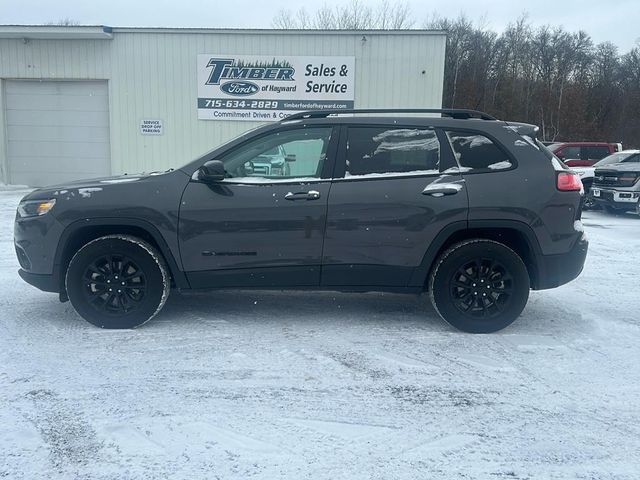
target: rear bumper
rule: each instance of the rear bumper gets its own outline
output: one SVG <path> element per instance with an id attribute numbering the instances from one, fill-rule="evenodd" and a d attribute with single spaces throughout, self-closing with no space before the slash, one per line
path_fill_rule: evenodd
<path id="1" fill-rule="evenodd" d="M 59 291 L 59 284 L 54 281 L 54 274 L 36 274 L 27 272 L 19 268 L 18 273 L 23 280 L 28 283 L 43 291 L 47 292 L 58 293 Z"/>
<path id="2" fill-rule="evenodd" d="M 540 290 L 554 288 L 567 283 L 579 276 L 583 269 L 588 250 L 588 240 L 583 233 L 579 240 L 577 241 L 572 250 L 564 254 L 552 255 L 543 255 L 539 257 L 537 281 L 535 287 L 536 290 Z"/>

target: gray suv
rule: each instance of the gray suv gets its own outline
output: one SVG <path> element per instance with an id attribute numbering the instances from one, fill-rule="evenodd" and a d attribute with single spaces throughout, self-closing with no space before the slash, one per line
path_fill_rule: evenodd
<path id="1" fill-rule="evenodd" d="M 256 288 L 261 289 L 318 289 L 344 291 L 385 291 L 417 294 L 428 293 L 438 314 L 453 326 L 468 332 L 492 332 L 510 325 L 524 309 L 531 289 L 549 289 L 571 281 L 582 271 L 588 245 L 580 223 L 583 194 L 581 180 L 536 139 L 536 126 L 500 121 L 479 111 L 446 110 L 361 110 L 304 112 L 246 133 L 175 170 L 88 180 L 34 190 L 20 202 L 15 222 L 15 244 L 22 279 L 42 290 L 58 293 L 61 301 L 70 300 L 77 312 L 92 324 L 105 328 L 131 328 L 143 324 L 159 312 L 172 289 Z"/>

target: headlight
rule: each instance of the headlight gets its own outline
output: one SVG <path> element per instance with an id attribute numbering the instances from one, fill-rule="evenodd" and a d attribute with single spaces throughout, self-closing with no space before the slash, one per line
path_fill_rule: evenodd
<path id="1" fill-rule="evenodd" d="M 53 208 L 56 202 L 56 199 L 49 199 L 47 200 L 33 200 L 23 201 L 19 203 L 18 210 L 18 214 L 23 218 L 39 216 L 45 215 L 47 213 Z"/>

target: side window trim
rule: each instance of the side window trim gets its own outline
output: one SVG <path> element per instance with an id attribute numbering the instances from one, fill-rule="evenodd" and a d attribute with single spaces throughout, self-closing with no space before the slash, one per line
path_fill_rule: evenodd
<path id="1" fill-rule="evenodd" d="M 338 148 L 338 153 L 332 179 L 334 181 L 344 182 L 361 181 L 377 181 L 392 178 L 397 179 L 419 177 L 436 177 L 441 175 L 443 171 L 442 153 L 443 147 L 441 135 L 438 131 L 439 129 L 431 125 L 416 125 L 396 124 L 390 125 L 386 123 L 350 123 L 344 124 L 340 127 L 340 136 Z M 433 130 L 439 140 L 440 156 L 439 173 L 418 173 L 392 172 L 375 177 L 357 176 L 346 177 L 347 146 L 348 134 L 349 128 L 393 128 L 422 129 Z M 428 172 L 427 169 L 422 172 Z"/>
<path id="2" fill-rule="evenodd" d="M 346 161 L 347 139 L 348 125 L 343 124 L 339 128 L 339 138 L 337 144 L 337 153 L 335 157 L 335 163 L 331 177 L 332 181 L 344 179 L 346 171 Z"/>
<path id="3" fill-rule="evenodd" d="M 480 131 L 462 127 L 464 128 L 443 128 L 443 133 L 446 138 L 448 147 L 455 162 L 456 167 L 460 168 L 460 173 L 464 175 L 469 175 L 506 172 L 516 169 L 518 165 L 516 158 L 506 147 L 492 135 L 488 132 Z M 497 169 L 496 170 L 487 168 L 483 169 L 467 170 L 460 166 L 457 160 L 452 146 L 446 133 L 451 131 L 484 136 L 493 142 L 494 145 L 508 158 L 511 163 L 511 168 Z"/>
<path id="4" fill-rule="evenodd" d="M 462 173 L 459 169 L 459 165 L 457 161 L 451 144 L 446 133 L 445 129 L 441 128 L 436 128 L 436 133 L 440 142 L 440 172 L 443 173 L 453 168 L 458 169 L 458 173 Z"/>
<path id="5" fill-rule="evenodd" d="M 588 160 L 589 158 L 588 151 L 586 146 L 581 146 L 580 149 L 579 159 L 582 160 Z"/>

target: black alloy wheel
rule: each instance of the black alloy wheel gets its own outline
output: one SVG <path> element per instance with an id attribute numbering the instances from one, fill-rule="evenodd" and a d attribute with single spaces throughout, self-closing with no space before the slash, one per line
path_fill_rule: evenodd
<path id="1" fill-rule="evenodd" d="M 530 280 L 527 268 L 519 255 L 509 247 L 496 241 L 485 239 L 470 239 L 450 246 L 441 254 L 431 272 L 428 288 L 433 306 L 442 318 L 456 328 L 471 333 L 488 333 L 497 331 L 513 323 L 523 310 L 527 302 L 530 288 Z"/>
<path id="2" fill-rule="evenodd" d="M 490 258 L 478 258 L 460 266 L 453 278 L 450 292 L 454 304 L 461 313 L 480 318 L 494 318 L 500 315 L 505 309 L 512 296 L 514 285 L 513 278 L 506 268 L 499 262 Z"/>
<path id="3" fill-rule="evenodd" d="M 145 273 L 139 265 L 129 257 L 118 255 L 101 256 L 89 264 L 84 273 L 85 286 L 84 290 L 88 303 L 100 312 L 113 315 L 122 315 L 137 309 L 142 305 L 147 285 Z"/>
<path id="4" fill-rule="evenodd" d="M 154 317 L 163 306 L 168 296 L 170 288 L 169 272 L 162 256 L 154 247 L 147 242 L 129 235 L 108 235 L 91 241 L 78 250 L 69 263 L 65 279 L 65 285 L 69 299 L 74 308 L 85 320 L 99 327 L 113 329 L 138 327 Z"/>

